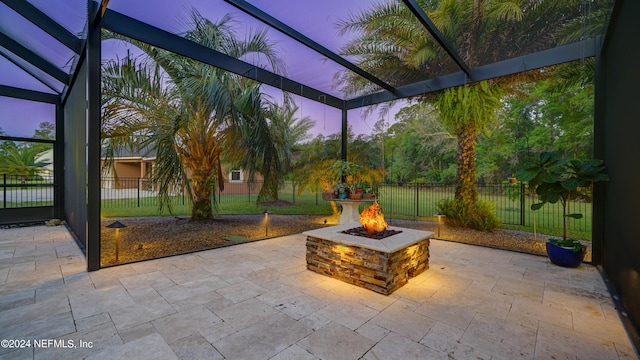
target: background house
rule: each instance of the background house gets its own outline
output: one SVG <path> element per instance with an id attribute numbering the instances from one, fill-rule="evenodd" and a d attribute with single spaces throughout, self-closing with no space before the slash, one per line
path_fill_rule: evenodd
<path id="1" fill-rule="evenodd" d="M 115 150 L 115 154 L 112 166 L 106 166 L 106 155 L 103 150 L 101 157 L 101 167 L 102 171 L 101 182 L 101 188 L 106 189 L 133 189 L 139 187 L 144 190 L 153 190 L 154 186 L 148 180 L 156 159 L 156 152 L 149 146 L 138 149 L 128 149 L 123 147 Z M 263 178 L 260 174 L 256 174 L 254 181 L 251 183 L 248 182 L 249 176 L 245 170 L 232 167 L 228 164 L 222 163 L 222 169 L 224 176 L 224 189 L 220 194 L 237 194 L 256 193 L 260 191 Z M 189 168 L 186 173 L 189 174 Z"/>

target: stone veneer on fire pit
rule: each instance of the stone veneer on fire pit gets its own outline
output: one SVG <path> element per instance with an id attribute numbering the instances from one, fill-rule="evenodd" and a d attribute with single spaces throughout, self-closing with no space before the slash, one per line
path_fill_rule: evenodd
<path id="1" fill-rule="evenodd" d="M 306 248 L 307 269 L 386 295 L 390 294 L 407 283 L 409 279 L 418 275 L 428 268 L 429 248 L 429 239 L 434 233 L 425 231 L 395 227 L 388 227 L 393 230 L 402 230 L 401 233 L 379 240 L 345 234 L 342 231 L 361 225 L 357 223 L 350 223 L 304 232 L 307 237 Z"/>

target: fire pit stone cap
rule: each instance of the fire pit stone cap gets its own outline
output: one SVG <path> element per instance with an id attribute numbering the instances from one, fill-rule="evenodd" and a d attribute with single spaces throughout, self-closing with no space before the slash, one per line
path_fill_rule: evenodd
<path id="1" fill-rule="evenodd" d="M 358 222 L 353 222 L 349 223 L 302 232 L 304 235 L 329 240 L 338 243 L 351 246 L 354 245 L 378 251 L 391 253 L 419 242 L 427 238 L 431 238 L 434 234 L 433 232 L 404 228 L 400 227 L 389 226 L 388 229 L 395 230 L 401 230 L 401 233 L 379 240 L 370 239 L 341 233 L 342 231 L 362 225 Z"/>

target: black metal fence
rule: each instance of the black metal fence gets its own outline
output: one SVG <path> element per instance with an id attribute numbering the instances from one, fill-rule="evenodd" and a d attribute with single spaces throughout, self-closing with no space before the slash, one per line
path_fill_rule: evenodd
<path id="1" fill-rule="evenodd" d="M 55 186 L 52 176 L 48 174 L 34 175 L 20 175 L 0 174 L 0 208 L 8 209 L 13 208 L 38 207 L 45 206 L 53 206 L 54 192 Z"/>
<path id="2" fill-rule="evenodd" d="M 114 208 L 135 207 L 158 206 L 158 201 L 157 197 L 158 193 L 157 188 L 149 179 L 127 177 L 111 178 L 103 177 L 101 180 L 101 196 L 103 208 Z M 255 202 L 262 185 L 261 181 L 248 182 L 246 181 L 225 181 L 223 191 L 218 188 L 214 189 L 212 195 L 218 203 L 251 202 Z M 176 189 L 169 194 L 173 205 L 190 205 L 190 198 L 184 189 Z M 284 185 L 285 188 L 289 188 L 293 185 L 289 182 Z M 295 194 L 289 201 L 295 202 Z"/>
<path id="3" fill-rule="evenodd" d="M 531 205 L 538 202 L 536 194 L 530 194 L 528 187 L 523 183 L 512 184 L 506 182 L 502 183 L 477 183 L 479 199 L 493 204 L 497 215 L 504 224 L 519 225 L 531 228 L 559 229 L 563 228 L 563 220 L 562 207 L 560 203 L 546 205 L 535 212 L 530 209 Z M 408 184 L 379 184 L 378 189 L 378 198 L 384 209 L 385 215 L 409 217 L 415 219 L 435 216 L 438 211 L 436 204 L 441 200 L 454 198 L 455 186 L 451 184 L 427 183 L 410 183 Z M 569 213 L 583 213 L 583 219 L 568 219 L 568 230 L 590 231 L 592 219 L 592 204 L 584 201 L 572 201 L 569 205 Z"/>
<path id="4" fill-rule="evenodd" d="M 497 215 L 504 224 L 521 225 L 531 228 L 561 229 L 563 225 L 562 208 L 560 204 L 548 204 L 536 212 L 530 210 L 531 204 L 537 202 L 535 195 L 529 194 L 526 185 L 522 183 L 513 184 L 504 183 L 478 183 L 479 199 L 493 203 Z M 380 184 L 377 188 L 377 197 L 384 210 L 385 216 L 392 218 L 411 218 L 416 219 L 433 217 L 438 211 L 437 204 L 442 199 L 453 198 L 455 190 L 453 184 L 425 183 L 405 183 L 403 184 Z M 52 177 L 42 176 L 24 176 L 4 174 L 0 176 L 2 183 L 0 184 L 2 208 L 14 208 L 53 205 L 54 184 Z M 146 178 L 101 178 L 101 195 L 103 208 L 132 208 L 158 205 L 157 188 Z M 245 202 L 255 202 L 262 185 L 261 182 L 232 181 L 225 182 L 223 191 L 216 189 L 214 195 L 219 204 Z M 309 205 L 327 205 L 319 198 L 320 190 L 298 196 L 294 182 L 285 182 L 279 193 L 280 199 L 291 203 Z M 592 208 L 591 203 L 574 201 L 570 203 L 570 212 L 584 214 L 583 220 L 569 219 L 569 230 L 590 231 Z M 180 189 L 176 189 L 171 198 L 175 205 L 190 205 L 190 198 Z"/>

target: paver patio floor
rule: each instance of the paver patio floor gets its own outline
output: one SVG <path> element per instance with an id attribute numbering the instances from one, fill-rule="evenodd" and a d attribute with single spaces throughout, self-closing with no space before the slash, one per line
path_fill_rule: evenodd
<path id="1" fill-rule="evenodd" d="M 0 359 L 271 359 L 631 359 L 637 358 L 597 269 L 587 264 L 575 269 L 558 268 L 543 257 L 436 240 L 431 241 L 430 268 L 388 297 L 305 270 L 305 236 L 300 234 L 207 251 L 108 268 L 87 274 L 84 257 L 64 227 L 30 227 L 0 230 L 0 339 L 31 340 L 31 346 L 19 349 L 0 348 Z M 34 340 L 65 340 L 59 342 L 44 341 L 34 348 Z"/>

